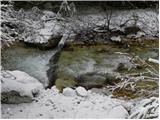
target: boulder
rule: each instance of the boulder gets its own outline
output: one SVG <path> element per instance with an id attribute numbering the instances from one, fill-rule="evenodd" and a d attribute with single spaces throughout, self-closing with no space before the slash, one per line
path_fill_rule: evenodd
<path id="1" fill-rule="evenodd" d="M 1 102 L 3 103 L 12 104 L 25 103 L 32 102 L 35 96 L 36 97 L 38 95 L 43 88 L 43 85 L 36 79 L 32 77 L 26 73 L 21 71 L 16 70 L 12 71 L 8 71 L 8 70 L 6 71 L 2 71 L 1 74 L 1 87 L 2 85 L 1 92 L 1 98 L 2 96 Z"/>
<path id="2" fill-rule="evenodd" d="M 108 118 L 113 118 L 113 115 L 115 119 L 118 118 L 122 118 L 120 119 L 124 118 L 123 119 L 128 117 L 129 115 L 127 111 L 122 105 L 117 105 L 119 106 L 112 107 L 114 108 L 110 110 L 108 114 Z"/>
<path id="3" fill-rule="evenodd" d="M 26 46 L 38 48 L 41 50 L 46 50 L 57 47 L 59 42 L 61 38 L 61 36 L 53 36 L 55 37 L 51 36 L 49 36 L 51 37 L 47 39 L 47 37 L 45 41 L 44 39 L 45 42 L 39 43 L 41 42 L 34 42 L 24 41 L 24 43 Z"/>
<path id="4" fill-rule="evenodd" d="M 87 90 L 83 87 L 80 86 L 76 88 L 77 95 L 84 97 L 88 96 L 88 94 Z"/>

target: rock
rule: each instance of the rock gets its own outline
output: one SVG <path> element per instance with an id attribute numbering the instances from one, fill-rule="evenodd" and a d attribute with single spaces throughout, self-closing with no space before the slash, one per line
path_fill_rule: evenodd
<path id="1" fill-rule="evenodd" d="M 94 87 L 99 88 L 100 88 L 107 84 L 112 85 L 113 85 L 118 82 L 119 82 L 119 79 L 118 79 L 116 74 L 110 73 L 100 74 L 102 73 L 90 72 L 92 73 L 87 73 L 80 75 L 76 78 L 77 82 L 78 87 L 79 86 L 82 86 L 86 88 L 87 89 L 96 88 Z"/>
<path id="2" fill-rule="evenodd" d="M 126 35 L 131 34 L 135 34 L 140 31 L 140 28 L 137 26 L 128 26 L 130 27 L 126 27 L 125 30 L 125 34 L 128 34 Z"/>
<path id="3" fill-rule="evenodd" d="M 111 40 L 112 41 L 117 42 L 121 42 L 121 40 L 120 36 L 116 36 L 118 37 L 114 36 L 110 38 Z"/>
<path id="4" fill-rule="evenodd" d="M 66 96 L 71 96 L 72 97 L 76 95 L 76 92 L 71 88 L 68 87 L 63 89 L 63 93 L 62 94 Z"/>
<path id="5" fill-rule="evenodd" d="M 115 85 L 115 83 L 121 82 L 120 81 L 119 77 L 118 79 L 119 75 L 115 73 L 106 73 L 105 76 L 106 79 L 105 84 L 114 85 Z"/>
<path id="6" fill-rule="evenodd" d="M 23 40 L 25 44 L 29 46 L 30 47 L 34 47 L 44 50 L 56 47 L 61 39 L 62 38 L 62 34 L 63 28 L 62 30 L 62 25 L 60 25 L 58 21 L 52 20 L 50 19 L 55 17 L 53 16 L 56 16 L 56 14 L 51 12 L 52 11 L 45 11 L 41 17 L 41 21 L 46 21 L 42 23 L 44 24 L 40 26 L 36 25 L 38 26 L 35 26 L 35 28 L 38 27 L 36 32 L 34 31 L 32 31 L 36 33 L 32 33 L 32 35 L 25 36 L 27 37 Z"/>
<path id="7" fill-rule="evenodd" d="M 44 39 L 45 42 L 42 43 L 38 42 L 34 42 L 24 41 L 24 43 L 26 46 L 39 48 L 41 50 L 47 50 L 53 48 L 55 48 L 58 44 L 61 38 L 61 36 L 54 37 L 50 36 L 51 37 L 47 39 L 47 37 L 45 41 Z"/>
<path id="8" fill-rule="evenodd" d="M 76 89 L 77 95 L 84 97 L 88 96 L 88 94 L 87 90 L 83 87 L 79 86 L 81 87 L 77 87 Z"/>
<path id="9" fill-rule="evenodd" d="M 110 110 L 108 116 L 108 118 L 113 118 L 114 115 L 114 118 L 127 118 L 129 115 L 127 111 L 123 106 L 119 105 L 119 106 L 112 107 L 114 108 Z"/>
<path id="10" fill-rule="evenodd" d="M 119 63 L 116 70 L 120 72 L 120 71 L 127 70 L 128 70 L 127 65 L 126 67 L 125 63 Z"/>
<path id="11" fill-rule="evenodd" d="M 12 71 L 8 71 L 8 70 L 6 71 L 2 71 L 1 78 L 2 78 L 1 81 L 2 88 L 1 90 L 2 100 L 1 98 L 2 103 L 13 104 L 23 103 L 32 102 L 35 96 L 36 97 L 38 95 L 43 88 L 43 85 L 36 79 L 32 77 L 26 73 L 21 71 L 16 70 Z"/>
<path id="12" fill-rule="evenodd" d="M 106 80 L 105 76 L 100 74 L 94 73 L 96 72 L 90 72 L 92 73 L 87 73 L 80 75 L 76 78 L 77 80 L 77 84 L 80 86 L 82 86 L 88 89 L 96 87 L 102 87 L 104 84 Z"/>

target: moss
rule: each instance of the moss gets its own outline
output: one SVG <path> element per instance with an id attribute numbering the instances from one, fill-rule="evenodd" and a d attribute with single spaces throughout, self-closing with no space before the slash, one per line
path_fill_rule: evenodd
<path id="1" fill-rule="evenodd" d="M 73 76 L 71 75 L 66 74 L 62 72 L 58 73 L 57 77 L 58 75 L 57 79 L 58 78 L 55 83 L 56 87 L 61 91 L 64 89 L 62 88 L 69 87 L 74 87 L 76 84 L 76 82 Z"/>
<path id="2" fill-rule="evenodd" d="M 158 87 L 159 87 L 157 82 L 153 81 L 143 81 L 145 80 L 136 82 L 136 84 L 135 91 L 132 91 L 129 87 L 121 89 L 116 89 L 113 93 L 114 96 L 119 97 L 125 97 L 129 99 L 135 99 L 133 98 L 144 97 L 149 96 L 149 92 L 152 90 L 158 89 Z M 143 93 L 139 92 L 141 91 L 145 92 Z"/>
<path id="3" fill-rule="evenodd" d="M 154 90 L 158 88 L 159 87 L 157 83 L 158 82 L 150 81 L 138 81 L 136 84 L 136 88 L 139 90 L 143 90 L 141 89 L 146 90 Z"/>
<path id="4" fill-rule="evenodd" d="M 129 99 L 133 99 L 139 97 L 139 95 L 134 91 L 129 90 L 125 89 L 121 89 L 121 90 L 118 89 L 114 91 L 113 94 L 114 96 L 119 97 L 125 97 Z"/>
<path id="5" fill-rule="evenodd" d="M 79 45 L 81 46 L 74 45 L 76 46 L 72 45 L 68 46 L 70 48 L 67 48 L 73 51 L 68 51 L 64 49 L 61 54 L 59 61 L 60 64 L 67 65 L 74 64 L 74 63 L 79 61 L 80 60 L 91 58 L 96 61 L 97 64 L 101 64 L 106 57 L 107 59 L 107 55 L 112 55 L 114 51 L 115 52 L 118 51 L 125 52 L 125 50 L 123 49 L 119 49 L 119 47 L 115 47 L 115 45 L 103 45 L 99 44 L 101 45 L 95 45 L 83 46 Z"/>

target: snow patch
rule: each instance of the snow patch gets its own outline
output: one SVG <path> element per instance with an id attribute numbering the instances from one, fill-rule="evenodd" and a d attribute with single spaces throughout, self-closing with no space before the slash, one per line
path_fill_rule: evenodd
<path id="1" fill-rule="evenodd" d="M 120 36 L 116 36 L 118 37 L 114 36 L 110 38 L 112 39 L 110 40 L 117 42 L 121 42 L 121 40 Z"/>
<path id="2" fill-rule="evenodd" d="M 76 95 L 76 93 L 72 88 L 66 87 L 68 88 L 64 88 L 63 91 L 63 95 L 66 96 L 72 96 L 72 97 Z"/>
<path id="3" fill-rule="evenodd" d="M 87 90 L 83 87 L 80 86 L 76 88 L 77 95 L 84 97 L 86 97 L 88 95 Z"/>

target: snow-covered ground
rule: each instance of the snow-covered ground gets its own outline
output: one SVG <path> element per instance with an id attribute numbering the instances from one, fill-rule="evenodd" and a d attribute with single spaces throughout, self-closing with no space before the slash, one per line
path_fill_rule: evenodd
<path id="1" fill-rule="evenodd" d="M 25 10 L 13 11 L 12 13 L 6 12 L 2 12 L 2 22 L 7 22 L 11 23 L 11 26 L 18 26 L 18 28 L 12 29 L 11 30 L 8 26 L 2 27 L 2 35 L 3 41 L 1 42 L 9 41 L 14 38 L 8 36 L 12 36 L 7 32 L 17 35 L 19 40 L 22 40 L 26 42 L 33 43 L 37 43 L 43 44 L 47 43 L 51 40 L 53 40 L 57 36 L 62 36 L 63 33 L 67 31 L 77 31 L 81 29 L 80 27 L 85 28 L 90 27 L 94 25 L 103 26 L 106 24 L 106 18 L 108 14 L 111 14 L 108 12 L 104 13 L 104 12 L 88 14 L 79 14 L 77 19 L 76 16 L 72 21 L 70 17 L 67 21 L 63 18 L 58 18 L 56 14 L 57 13 L 55 13 L 51 11 L 42 11 L 35 7 L 31 10 L 26 12 Z M 159 24 L 158 19 L 158 12 L 154 9 L 155 10 L 149 9 L 138 9 L 136 10 L 113 10 L 112 13 L 110 20 L 110 29 L 117 30 L 124 32 L 126 27 L 136 26 L 137 27 L 141 29 L 141 34 L 149 36 L 158 36 L 158 28 Z M 17 22 L 12 22 L 13 20 Z"/>
<path id="2" fill-rule="evenodd" d="M 50 89 L 42 89 L 42 84 L 38 82 L 38 80 L 21 71 L 15 70 L 17 71 L 2 71 L 1 81 L 2 87 L 2 97 L 4 102 L 9 104 L 1 104 L 2 110 L 2 118 L 158 118 L 158 111 L 159 107 L 158 98 L 154 97 L 149 99 L 137 100 L 123 100 L 111 97 L 113 95 L 108 95 L 97 93 L 92 90 L 87 90 L 80 86 L 73 89 L 68 87 L 64 88 L 62 92 L 60 91 L 54 86 Z M 32 100 L 26 103 L 26 96 L 31 98 Z M 35 94 L 36 91 L 39 94 Z M 17 104 L 10 104 L 15 103 Z"/>
<path id="3" fill-rule="evenodd" d="M 126 118 L 129 116 L 127 111 L 126 110 L 123 106 L 127 102 L 121 100 L 113 99 L 108 96 L 105 96 L 94 93 L 91 93 L 91 91 L 85 91 L 89 94 L 88 95 L 84 97 L 79 96 L 74 90 L 70 88 L 63 93 L 59 93 L 59 92 L 55 87 L 55 86 L 50 89 L 44 90 L 41 94 L 34 102 L 30 103 L 26 103 L 15 105 L 2 104 L 2 118 Z M 82 90 L 82 91 L 84 95 L 84 91 Z M 65 92 L 68 91 L 68 93 Z"/>
<path id="4" fill-rule="evenodd" d="M 58 118 L 124 118 L 158 118 L 158 98 L 145 99 L 137 102 L 133 101 L 128 101 L 120 100 L 113 98 L 110 97 L 112 96 L 101 95 L 97 93 L 95 93 L 91 91 L 85 91 L 87 92 L 87 96 L 82 96 L 79 94 L 84 94 L 84 92 L 81 87 L 77 88 L 79 89 L 79 93 L 77 93 L 78 91 L 70 88 L 66 88 L 65 92 L 61 93 L 57 90 L 55 86 L 54 85 L 51 89 L 43 90 L 39 97 L 35 99 L 36 100 L 31 103 L 13 104 L 2 104 L 2 118 L 51 118 L 49 119 Z"/>

